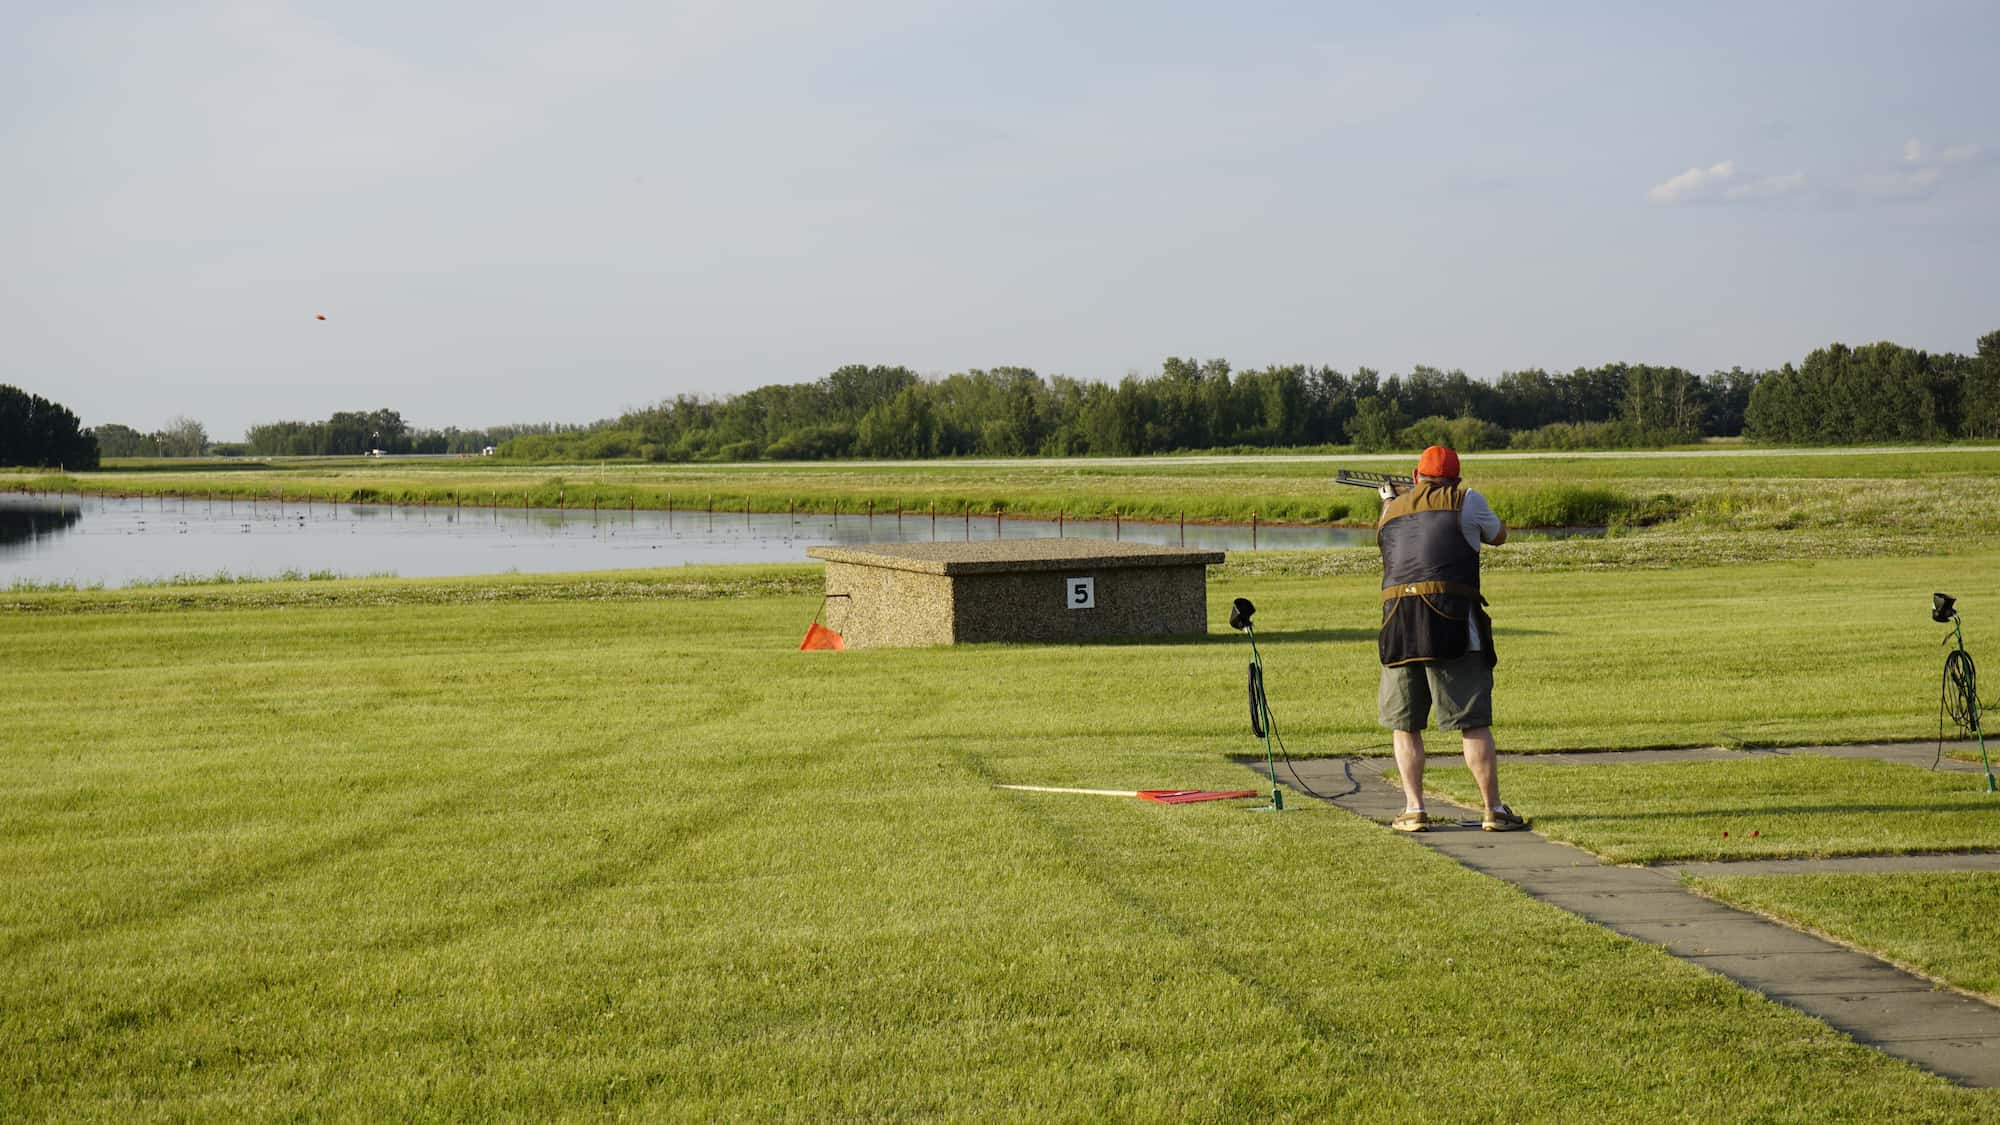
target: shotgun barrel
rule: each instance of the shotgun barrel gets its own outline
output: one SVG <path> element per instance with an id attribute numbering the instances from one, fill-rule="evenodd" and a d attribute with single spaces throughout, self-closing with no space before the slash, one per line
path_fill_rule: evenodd
<path id="1" fill-rule="evenodd" d="M 1398 477 L 1391 474 L 1340 469 L 1336 472 L 1335 483 L 1365 488 L 1378 492 L 1385 485 L 1391 487 L 1394 492 L 1399 493 L 1408 489 L 1412 482 L 1406 477 Z"/>

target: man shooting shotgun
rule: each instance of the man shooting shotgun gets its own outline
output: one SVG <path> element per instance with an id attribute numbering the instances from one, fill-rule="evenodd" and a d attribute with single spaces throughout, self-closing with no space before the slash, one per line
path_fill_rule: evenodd
<path id="1" fill-rule="evenodd" d="M 1491 623 L 1478 587 L 1481 546 L 1504 544 L 1508 530 L 1481 494 L 1462 485 L 1456 451 L 1436 445 L 1424 451 L 1410 480 L 1340 471 L 1338 483 L 1375 484 L 1384 502 L 1376 533 L 1384 564 L 1382 591 L 1383 614 L 1378 646 L 1382 669 L 1378 698 L 1378 721 L 1393 732 L 1394 752 L 1406 798 L 1405 810 L 1391 823 L 1398 831 L 1419 832 L 1429 828 L 1422 787 L 1425 757 L 1422 731 L 1435 704 L 1439 730 L 1460 732 L 1465 762 L 1481 792 L 1484 831 L 1514 831 L 1527 825 L 1500 800 L 1491 722 L 1494 651 Z"/>

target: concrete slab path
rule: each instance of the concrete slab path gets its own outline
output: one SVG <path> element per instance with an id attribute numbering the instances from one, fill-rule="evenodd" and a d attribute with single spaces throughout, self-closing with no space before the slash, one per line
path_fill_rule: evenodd
<path id="1" fill-rule="evenodd" d="M 1722 975 L 1825 1022 L 1862 1042 L 1969 1086 L 2000 1087 L 2000 1010 L 1862 953 L 1694 894 L 1681 886 L 1678 873 L 1701 866 L 1724 867 L 1731 873 L 1752 873 L 1755 863 L 1637 867 L 1608 865 L 1587 852 L 1528 832 L 1494 833 L 1453 825 L 1453 819 L 1475 819 L 1476 812 L 1434 800 L 1428 803 L 1443 825 L 1410 838 L 1475 870 L 1518 885 L 1531 896 Z M 1402 792 L 1382 772 L 1394 764 L 1383 758 L 1379 767 L 1353 769 L 1359 790 L 1332 803 L 1384 824 L 1402 810 Z M 1740 751 L 1696 750 L 1534 756 L 1536 761 L 1662 761 L 1744 756 Z M 1341 759 L 1297 762 L 1298 777 L 1315 790 L 1332 794 L 1350 787 Z M 1934 863 L 1967 857 L 2000 870 L 2000 855 L 1903 857 Z M 1886 756 L 1843 746 L 1844 756 Z M 1279 776 L 1290 786 L 1290 769 L 1280 765 Z M 1268 778 L 1262 762 L 1252 768 Z M 1929 766 L 1932 745 L 1920 764 Z"/>

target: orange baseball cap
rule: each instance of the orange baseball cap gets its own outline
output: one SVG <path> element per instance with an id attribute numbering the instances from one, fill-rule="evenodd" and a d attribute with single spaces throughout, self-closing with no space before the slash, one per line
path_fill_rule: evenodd
<path id="1" fill-rule="evenodd" d="M 1433 445 L 1424 450 L 1419 459 L 1417 470 L 1422 475 L 1445 478 L 1457 478 L 1460 474 L 1459 458 L 1455 451 L 1449 447 Z"/>

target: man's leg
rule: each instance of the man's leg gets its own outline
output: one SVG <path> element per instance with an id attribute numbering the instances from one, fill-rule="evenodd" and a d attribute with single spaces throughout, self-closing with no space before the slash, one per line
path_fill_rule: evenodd
<path id="1" fill-rule="evenodd" d="M 1480 792 L 1484 810 L 1482 829 L 1489 831 L 1513 831 L 1526 827 L 1526 821 L 1507 810 L 1501 800 L 1497 776 L 1497 755 L 1492 730 L 1492 673 L 1482 654 L 1475 652 L 1448 664 L 1431 666 L 1434 690 L 1440 713 L 1439 728 L 1460 731 L 1466 765 Z"/>
<path id="2" fill-rule="evenodd" d="M 1378 719 L 1382 726 L 1391 730 L 1394 754 L 1405 795 L 1405 810 L 1391 825 L 1401 831 L 1426 831 L 1428 823 L 1424 813 L 1423 787 L 1424 747 L 1421 732 L 1428 720 L 1431 701 L 1427 678 L 1423 668 L 1405 667 L 1383 668 L 1378 701 Z"/>
<path id="3" fill-rule="evenodd" d="M 1425 751 L 1421 730 L 1394 730 L 1393 735 L 1394 756 L 1405 795 L 1405 810 L 1420 810 L 1424 808 L 1423 779 L 1425 760 Z"/>
<path id="4" fill-rule="evenodd" d="M 1465 762 L 1481 795 L 1485 810 L 1502 808 L 1498 785 L 1496 745 L 1490 727 L 1464 729 L 1461 734 Z"/>

